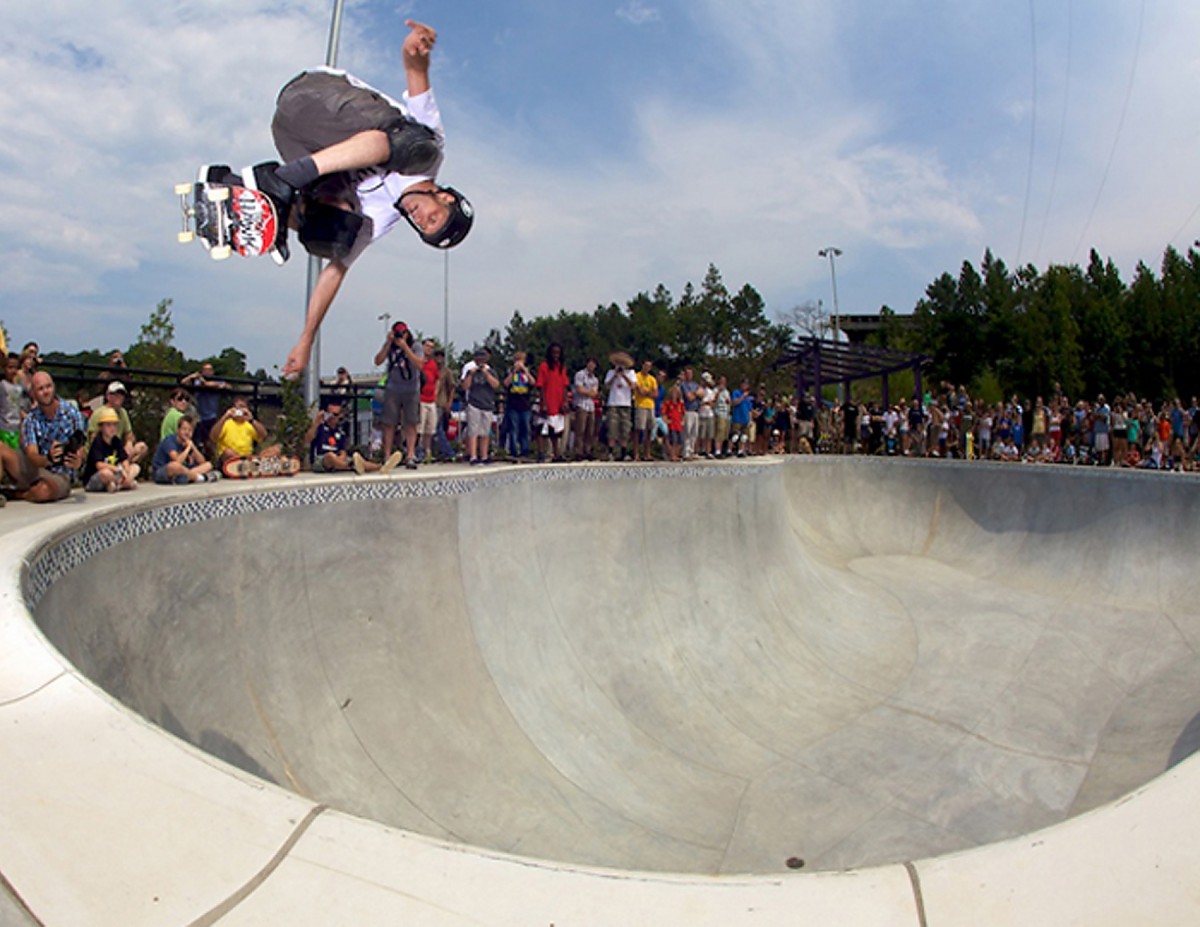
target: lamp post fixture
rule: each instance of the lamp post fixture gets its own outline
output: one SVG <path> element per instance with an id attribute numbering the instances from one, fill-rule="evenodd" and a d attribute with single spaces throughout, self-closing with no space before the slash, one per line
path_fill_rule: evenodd
<path id="1" fill-rule="evenodd" d="M 837 247 L 830 246 L 819 250 L 818 255 L 823 258 L 828 258 L 831 272 L 832 290 L 834 306 L 834 341 L 840 340 L 840 313 L 838 305 L 838 301 L 836 281 L 835 258 L 840 256 L 844 253 Z"/>
<path id="2" fill-rule="evenodd" d="M 319 330 L 314 338 L 312 350 L 305 374 L 304 392 L 305 402 L 310 408 L 320 403 L 320 335 Z M 336 67 L 341 25 L 343 0 L 334 0 L 333 12 L 328 41 L 325 64 L 329 67 Z M 307 310 L 322 267 L 321 259 L 310 255 L 308 262 L 307 294 L 305 308 L 305 316 L 307 319 Z"/>

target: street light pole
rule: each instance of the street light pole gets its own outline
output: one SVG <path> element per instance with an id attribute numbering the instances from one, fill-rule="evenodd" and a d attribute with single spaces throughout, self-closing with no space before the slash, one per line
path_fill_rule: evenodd
<path id="1" fill-rule="evenodd" d="M 832 290 L 834 306 L 834 340 L 839 341 L 840 325 L 840 312 L 838 304 L 835 264 L 835 259 L 844 253 L 833 245 L 819 250 L 818 255 L 823 258 L 828 258 L 831 272 Z"/>
<path id="2" fill-rule="evenodd" d="M 306 405 L 311 407 L 320 403 L 320 331 L 315 334 L 308 365 L 305 374 L 304 396 Z M 329 33 L 325 63 L 329 67 L 336 67 L 341 25 L 343 0 L 334 0 L 332 19 Z M 308 262 L 308 274 L 305 310 L 305 319 L 322 266 L 321 259 L 310 255 Z"/>

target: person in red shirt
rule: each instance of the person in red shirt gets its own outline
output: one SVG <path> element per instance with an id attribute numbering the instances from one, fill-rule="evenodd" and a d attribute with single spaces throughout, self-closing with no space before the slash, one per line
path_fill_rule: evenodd
<path id="1" fill-rule="evenodd" d="M 548 347 L 545 359 L 538 367 L 536 382 L 540 397 L 540 406 L 544 422 L 539 437 L 539 455 L 545 457 L 547 439 L 551 445 L 555 462 L 564 460 L 559 445 L 565 430 L 565 408 L 569 379 L 563 359 L 563 350 L 561 344 L 554 342 Z"/>
<path id="2" fill-rule="evenodd" d="M 433 442 L 438 423 L 438 411 L 436 403 L 437 388 L 440 369 L 435 355 L 436 345 L 432 338 L 423 340 L 423 351 L 425 359 L 421 369 L 422 376 L 419 400 L 418 435 L 421 449 L 421 457 L 425 460 L 431 460 Z"/>
<path id="3" fill-rule="evenodd" d="M 662 404 L 662 415 L 667 424 L 668 432 L 667 448 L 668 459 L 679 462 L 683 443 L 685 406 L 681 388 L 677 385 L 673 385 L 668 391 L 666 400 Z"/>

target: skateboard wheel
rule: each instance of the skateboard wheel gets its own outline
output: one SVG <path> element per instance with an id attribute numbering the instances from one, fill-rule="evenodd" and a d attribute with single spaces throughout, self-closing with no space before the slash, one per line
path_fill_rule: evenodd
<path id="1" fill-rule="evenodd" d="M 187 195 L 192 192 L 193 185 L 190 183 L 177 183 L 174 187 L 174 191 L 176 195 Z"/>
<path id="2" fill-rule="evenodd" d="M 227 245 L 223 245 L 221 246 L 215 246 L 210 249 L 210 255 L 213 260 L 223 260 L 231 256 L 232 251 L 231 247 Z"/>
<path id="3" fill-rule="evenodd" d="M 221 202 L 230 199 L 230 190 L 226 187 L 209 187 L 206 192 L 207 199 L 211 202 Z"/>
<path id="4" fill-rule="evenodd" d="M 194 238 L 194 233 L 190 231 L 182 231 L 178 233 L 178 241 L 181 243 L 186 243 L 192 241 Z"/>

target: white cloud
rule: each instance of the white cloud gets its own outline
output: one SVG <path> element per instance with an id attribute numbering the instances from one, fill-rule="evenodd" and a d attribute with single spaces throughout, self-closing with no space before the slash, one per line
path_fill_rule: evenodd
<path id="1" fill-rule="evenodd" d="M 647 23 L 662 21 L 661 11 L 656 7 L 647 6 L 639 0 L 629 0 L 616 10 L 617 17 L 634 25 L 643 25 Z"/>

